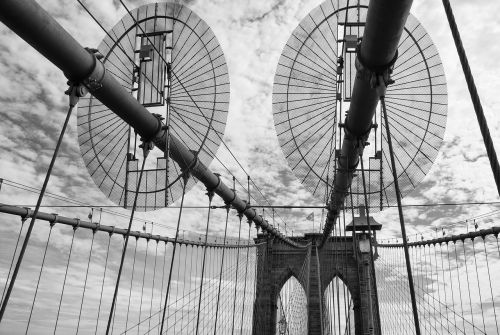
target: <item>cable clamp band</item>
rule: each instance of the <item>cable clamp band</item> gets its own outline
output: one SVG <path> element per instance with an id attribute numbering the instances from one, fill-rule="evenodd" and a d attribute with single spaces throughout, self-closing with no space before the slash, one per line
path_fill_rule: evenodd
<path id="1" fill-rule="evenodd" d="M 51 227 L 53 227 L 54 226 L 58 219 L 58 214 L 54 213 L 51 214 L 55 217 L 53 219 L 49 221 Z"/>
<path id="2" fill-rule="evenodd" d="M 79 227 L 81 223 L 81 220 L 79 218 L 75 218 L 76 222 L 77 222 L 75 226 L 74 225 L 73 229 L 75 232 Z"/>
<path id="3" fill-rule="evenodd" d="M 99 60 L 104 57 L 97 49 L 89 48 L 85 48 L 93 57 L 93 66 L 91 72 L 80 82 L 92 93 L 98 90 L 103 86 L 102 84 L 106 71 L 105 67 Z"/>
<path id="4" fill-rule="evenodd" d="M 21 216 L 22 223 L 23 223 L 31 216 L 33 212 L 32 211 L 29 207 L 24 207 L 25 210 L 26 208 L 26 214 Z"/>
<path id="5" fill-rule="evenodd" d="M 355 65 L 357 72 L 357 77 L 368 82 L 371 88 L 375 88 L 380 87 L 382 83 L 386 87 L 389 85 L 394 83 L 390 76 L 393 71 L 394 65 L 398 57 L 398 49 L 394 56 L 389 63 L 381 66 L 371 67 L 367 66 L 361 55 L 361 43 L 358 43 L 356 50 L 356 56 Z"/>
<path id="6" fill-rule="evenodd" d="M 212 188 L 207 188 L 207 193 L 206 193 L 210 200 L 210 201 L 212 200 L 215 193 L 218 189 L 221 184 L 221 181 L 220 174 L 216 173 L 213 174 L 217 177 L 217 181 L 216 185 Z M 226 205 L 227 207 L 227 204 Z"/>
<path id="7" fill-rule="evenodd" d="M 154 132 L 155 134 L 152 139 L 149 140 L 154 141 L 158 141 L 161 139 L 160 143 L 164 144 L 164 140 L 162 138 L 162 132 L 166 132 L 168 125 L 163 124 L 163 120 L 165 120 L 165 118 L 160 114 L 156 113 L 152 113 L 152 114 L 158 121 L 158 125 L 156 131 Z M 158 143 L 154 143 L 157 145 L 158 147 Z"/>

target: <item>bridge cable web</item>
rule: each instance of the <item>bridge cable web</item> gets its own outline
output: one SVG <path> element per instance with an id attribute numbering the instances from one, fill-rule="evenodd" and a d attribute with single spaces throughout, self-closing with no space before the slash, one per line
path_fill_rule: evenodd
<path id="1" fill-rule="evenodd" d="M 134 22 L 138 20 L 137 18 L 134 18 L 130 11 L 122 1 L 120 2 L 126 10 L 130 17 Z M 208 120 L 205 115 L 200 115 L 209 123 L 208 128 L 213 130 L 213 124 L 212 120 Z M 199 137 L 198 136 L 197 132 L 192 130 L 192 128 L 186 120 L 182 121 L 189 126 L 184 128 L 191 129 L 191 130 L 195 137 Z M 206 138 L 206 137 L 201 140 L 202 144 L 206 141 L 208 143 L 214 141 L 210 138 Z M 226 144 L 224 143 L 225 146 L 229 151 L 232 157 L 235 158 L 234 154 L 230 151 Z M 142 31 L 145 29 L 141 25 L 137 25 L 137 28 Z M 216 130 L 215 133 L 221 142 L 222 138 Z M 160 53 L 159 55 L 162 61 L 165 62 L 164 58 Z M 177 75 L 174 71 L 173 77 L 179 79 L 183 78 L 177 78 Z M 151 46 L 157 51 L 157 47 L 154 45 Z M 187 92 L 188 95 L 191 99 L 191 93 Z M 150 36 L 146 36 L 148 40 L 150 40 Z M 175 109 L 172 105 L 172 110 L 175 111 Z M 214 154 L 210 154 L 211 157 L 215 156 Z M 262 193 L 259 188 L 259 192 L 262 196 Z M 179 82 L 180 85 L 183 86 L 182 82 Z M 100 23 L 99 25 L 102 30 L 102 26 Z M 264 196 L 264 200 L 268 201 Z M 207 150 L 200 150 L 204 152 Z M 238 162 L 237 162 L 240 166 L 242 165 Z M 95 17 L 92 18 L 96 21 Z M 284 220 L 280 217 L 281 221 Z M 200 106 L 194 106 L 198 108 Z M 111 40 L 114 41 L 113 37 Z M 82 2 L 81 5 L 84 6 Z M 178 106 L 177 108 L 182 108 Z M 197 102 L 192 99 L 194 102 Z M 251 182 L 254 184 L 256 183 Z M 88 9 L 85 10 L 88 11 Z M 116 44 L 116 42 L 113 43 Z M 180 118 L 183 119 L 183 117 Z M 108 36 L 109 38 L 109 33 Z M 182 128 L 184 127 L 179 127 Z"/>
<path id="2" fill-rule="evenodd" d="M 36 218 L 38 212 L 46 190 L 61 144 L 64 136 L 73 110 L 79 99 L 76 91 L 76 87 L 71 86 L 67 92 L 70 97 L 69 100 L 69 106 L 64 123 L 63 124 L 48 168 L 45 177 L 42 187 L 38 197 L 37 204 L 34 211 L 34 214 L 31 219 L 20 250 L 12 276 L 8 284 L 8 287 L 3 297 L 2 304 L 0 308 L 0 324 L 2 320 L 13 288 L 15 284 L 20 267 L 29 242 Z"/>
<path id="3" fill-rule="evenodd" d="M 67 273 L 64 267 L 60 274 L 68 273 L 66 274 L 68 281 L 62 285 L 64 288 L 63 300 L 60 305 L 60 319 L 56 330 L 60 331 L 69 329 L 78 330 L 82 330 L 82 324 L 87 328 L 90 322 L 92 328 L 97 328 L 100 332 L 100 316 L 97 318 L 89 318 L 89 309 L 91 306 L 109 306 L 111 298 L 101 288 L 110 284 L 115 281 L 112 279 L 108 280 L 108 264 L 116 264 L 119 259 L 116 251 L 124 247 L 122 242 L 121 248 L 110 246 L 108 249 L 107 245 L 112 243 L 109 226 L 95 224 L 91 225 L 87 222 L 80 220 L 78 228 L 75 233 L 96 230 L 96 237 L 100 236 L 102 231 L 107 232 L 106 236 L 106 240 L 102 240 L 103 244 L 101 250 L 106 252 L 106 256 L 103 252 L 102 258 L 98 257 L 97 248 L 97 244 L 92 247 L 90 233 L 88 240 L 82 239 L 82 235 L 75 236 L 74 242 L 74 246 L 69 248 L 72 250 L 71 257 L 67 266 Z M 157 312 L 152 311 L 150 306 L 162 305 L 159 298 L 162 294 L 157 294 L 158 299 L 152 302 L 147 300 L 152 298 L 147 288 L 152 288 L 153 282 L 151 277 L 153 277 L 155 289 L 161 287 L 157 282 L 163 271 L 161 271 L 162 264 L 161 260 L 154 261 L 150 259 L 158 256 L 160 247 L 156 253 L 156 247 L 153 253 L 153 246 L 146 241 L 153 239 L 156 241 L 166 241 L 160 236 L 141 234 L 131 235 L 137 238 L 136 262 L 134 270 L 134 278 L 131 285 L 133 294 L 130 294 L 130 285 L 124 285 L 120 286 L 119 293 L 113 318 L 111 329 L 115 333 L 121 329 L 125 326 L 128 306 L 127 300 L 130 295 L 130 309 L 128 313 L 129 318 L 128 327 L 134 329 L 138 327 L 131 327 L 130 321 L 132 321 L 140 315 L 140 334 L 146 329 L 154 328 L 153 333 L 158 330 L 159 324 L 155 327 L 155 322 L 151 322 L 162 312 L 162 308 Z M 243 276 L 239 275 L 237 302 L 236 301 L 237 310 L 235 314 L 239 316 L 243 314 L 243 325 L 241 333 L 248 333 L 248 326 L 251 321 L 248 318 L 251 309 L 243 309 L 249 300 L 242 301 L 241 297 L 244 295 L 250 299 L 254 297 L 253 284 L 250 280 L 255 275 L 254 268 L 255 259 L 250 249 L 245 253 L 241 251 L 239 261 L 240 265 L 238 270 L 240 274 L 247 273 L 246 284 Z M 238 244 L 228 244 L 226 250 L 226 255 L 229 253 L 234 261 L 229 264 L 234 269 L 227 278 L 225 270 L 223 277 L 223 287 L 221 290 L 221 300 L 226 301 L 218 315 L 224 315 L 226 320 L 222 333 L 226 333 L 232 329 L 232 321 L 233 309 L 227 306 L 233 306 L 234 292 L 234 286 L 236 255 L 234 248 L 242 248 L 255 247 L 248 241 Z M 196 283 L 196 291 L 191 293 L 191 302 L 187 303 L 186 297 L 173 299 L 169 304 L 169 325 L 174 326 L 169 329 L 169 333 L 174 329 L 179 332 L 183 327 L 186 331 L 187 309 L 195 306 L 194 302 L 198 301 L 199 285 L 198 280 Z M 210 285 L 209 283 L 218 283 L 217 279 L 220 273 L 211 273 L 210 271 L 206 273 L 203 292 L 202 307 L 203 319 L 200 314 L 200 324 L 210 326 L 210 317 L 214 309 L 209 306 L 215 307 L 215 298 L 217 294 L 218 285 Z M 184 257 L 185 250 L 196 249 L 196 247 L 185 246 L 186 241 L 190 245 L 202 245 L 201 243 L 189 242 L 184 239 L 179 239 L 181 246 L 180 257 L 176 257 L 173 269 L 172 268 L 173 279 L 177 283 L 185 277 L 191 277 L 195 278 L 200 275 L 194 275 L 188 273 L 189 259 L 201 259 L 201 254 Z M 208 243 L 207 258 L 208 269 L 212 269 L 219 268 L 220 252 L 215 250 L 220 250 L 224 244 L 214 242 L 212 237 L 212 241 Z M 81 274 L 87 271 L 89 257 L 90 255 L 91 263 L 102 261 L 102 266 L 99 266 L 99 279 L 96 280 L 97 273 L 95 267 L 91 265 L 89 269 L 87 285 L 85 285 L 84 276 L 80 276 L 81 282 L 75 286 L 75 282 L 74 277 L 77 264 L 81 264 Z M 84 304 L 82 308 L 80 326 L 77 325 L 77 318 L 74 318 L 75 322 L 73 326 L 68 318 L 73 312 L 75 316 L 80 314 L 79 307 L 82 305 L 74 306 L 70 306 L 69 301 L 82 301 L 83 298 Z M 40 326 L 40 320 L 41 310 L 34 308 L 33 315 L 35 322 L 30 322 L 30 330 L 37 331 Z M 174 286 L 174 291 L 171 296 L 184 296 L 186 291 L 187 286 L 181 287 Z M 41 292 L 44 292 L 43 302 L 52 301 L 47 299 L 46 294 L 47 283 L 44 283 L 44 276 L 42 276 L 40 284 Z M 43 219 L 49 221 L 53 220 L 54 223 L 58 223 L 65 218 L 53 215 L 49 219 L 45 215 Z M 129 266 L 128 270 L 123 273 L 124 278 L 128 283 L 132 275 Z M 132 260 L 134 248 L 128 248 L 126 259 Z M 52 259 L 50 252 L 53 247 L 50 241 L 47 258 Z M 242 296 L 241 291 L 245 284 L 253 290 L 246 290 Z M 116 228 L 115 235 L 123 236 L 125 233 Z M 81 248 L 82 243 L 88 243 L 84 252 Z M 90 282 L 94 282 L 99 284 L 92 287 L 88 284 Z M 93 313 L 101 314 L 100 307 L 98 311 L 94 308 Z M 236 323 L 240 324 L 242 318 L 238 318 L 238 323 L 235 319 L 235 331 L 236 329 Z M 24 209 L 25 216 L 33 213 Z M 115 248 L 114 257 L 108 252 Z M 75 222 L 70 226 L 73 228 L 77 227 L 77 223 Z M 85 296 L 82 295 L 82 289 L 86 290 Z M 50 303 L 45 303 L 47 307 L 52 308 Z M 12 248 L 14 248 L 15 239 L 12 240 Z M 64 227 L 64 225 L 56 225 L 53 227 Z M 94 294 L 87 297 L 91 290 Z M 89 245 L 92 250 L 92 254 L 90 254 Z M 35 302 L 38 306 L 38 297 Z M 204 290 L 207 286 L 208 293 Z M 169 271 L 165 267 L 165 273 Z M 31 287 L 35 287 L 36 281 Z M 188 265 L 183 267 L 182 263 Z M 141 296 L 143 301 L 140 304 Z M 29 305 L 26 310 L 29 312 Z M 250 235 L 250 225 L 248 232 Z M 123 242 L 123 238 L 118 239 Z M 174 241 L 171 238 L 169 242 Z M 143 247 L 146 245 L 147 250 Z"/>
<path id="4" fill-rule="evenodd" d="M 421 238 L 409 243 L 410 250 L 415 267 L 415 286 L 422 323 L 426 333 L 433 334 L 480 334 L 499 333 L 497 316 L 498 298 L 494 293 L 492 287 L 490 272 L 500 266 L 498 259 L 491 263 L 492 250 L 496 254 L 497 235 L 500 228 L 470 232 L 469 234 L 455 235 L 428 240 Z M 387 295 L 393 293 L 394 288 L 387 285 L 393 282 L 405 283 L 408 279 L 403 274 L 400 254 L 403 248 L 402 243 L 387 242 L 377 244 L 380 254 L 378 270 L 384 279 L 380 284 L 382 294 L 380 302 L 385 311 Z M 478 248 L 475 239 L 479 237 L 483 240 L 483 248 Z M 391 321 L 394 317 L 390 314 L 384 313 L 385 320 Z M 384 331 L 390 334 L 392 330 L 384 322 Z M 402 288 L 403 294 L 408 298 L 408 292 Z M 397 282 L 391 278 L 401 278 Z M 399 301 L 408 301 L 404 297 Z M 408 309 L 403 314 L 409 315 Z M 448 247 L 453 242 L 453 248 Z"/>
<path id="5" fill-rule="evenodd" d="M 269 200 L 264 195 L 253 179 L 249 178 L 249 174 L 243 167 L 229 147 L 223 139 L 220 132 L 216 129 L 211 121 L 201 112 L 201 116 L 208 122 L 208 128 L 212 130 L 219 140 L 228 151 L 237 164 L 247 176 L 250 182 L 248 187 L 252 184 L 259 194 L 259 198 L 270 205 Z M 117 35 L 113 38 L 110 34 L 90 11 L 83 2 L 79 1 L 79 3 L 111 40 L 127 57 L 129 62 L 133 64 L 134 62 L 125 50 L 121 43 L 117 42 Z M 209 137 L 205 138 L 201 138 L 197 131 L 190 124 L 189 120 L 185 120 L 181 113 L 178 113 L 178 116 L 183 123 L 182 126 L 187 127 L 196 138 L 198 142 L 208 141 L 215 144 L 214 140 Z M 226 170 L 230 175 L 234 175 L 226 166 L 215 154 L 216 153 L 212 146 L 202 146 L 201 151 L 216 159 Z M 126 10 L 130 17 L 136 20 L 122 1 L 120 1 L 123 6 Z M 281 215 L 277 214 L 280 220 L 285 226 L 287 226 Z M 237 182 L 245 190 L 244 186 L 238 179 Z M 167 62 L 166 61 L 161 54 L 159 55 L 163 62 Z M 174 106 L 171 106 L 171 110 L 175 111 Z M 139 24 L 138 29 L 143 29 Z M 153 43 L 153 46 L 156 50 L 156 47 Z M 260 204 L 260 201 L 256 202 Z"/>

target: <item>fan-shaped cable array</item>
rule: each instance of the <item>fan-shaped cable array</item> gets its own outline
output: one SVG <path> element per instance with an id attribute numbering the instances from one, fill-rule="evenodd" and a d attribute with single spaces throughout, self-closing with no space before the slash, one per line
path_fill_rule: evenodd
<path id="1" fill-rule="evenodd" d="M 195 152 L 200 160 L 206 165 L 210 163 L 221 142 L 226 122 L 229 99 L 229 78 L 223 53 L 214 34 L 208 25 L 188 8 L 176 3 L 154 3 L 134 9 L 115 25 L 98 48 L 107 71 L 111 72 L 122 85 L 152 112 L 160 115 L 168 127 L 170 134 L 181 140 L 183 144 Z M 85 164 L 94 181 L 104 194 L 117 204 L 126 208 L 131 208 L 137 184 L 139 163 L 142 158 L 139 147 L 141 140 L 130 127 L 105 106 L 91 96 L 81 101 L 78 117 L 79 144 Z M 149 210 L 164 207 L 178 199 L 182 191 L 180 168 L 175 161 L 171 160 L 160 150 L 154 149 L 149 156 L 143 181 L 139 190 L 137 210 Z M 190 178 L 188 188 L 194 186 L 194 180 Z"/>
<path id="2" fill-rule="evenodd" d="M 283 50 L 275 75 L 273 97 L 273 113 L 278 138 L 284 154 L 295 175 L 313 195 L 324 200 L 331 190 L 335 176 L 336 149 L 339 149 L 343 135 L 342 122 L 348 112 L 352 86 L 356 77 L 356 44 L 362 40 L 368 5 L 367 1 L 344 1 L 338 2 L 326 1 L 305 17 L 293 32 Z M 440 147 L 445 129 L 447 110 L 447 93 L 445 75 L 437 49 L 421 24 L 410 13 L 398 49 L 398 56 L 392 76 L 396 83 L 389 86 L 386 93 L 387 112 L 391 127 L 400 189 L 403 196 L 412 191 L 430 169 Z M 394 204 L 396 200 L 394 191 L 385 128 L 378 107 L 373 122 L 376 126 L 369 139 L 370 144 L 364 151 L 369 206 L 380 208 Z M 352 181 L 353 206 L 357 207 L 365 203 L 361 173 L 357 173 Z"/>

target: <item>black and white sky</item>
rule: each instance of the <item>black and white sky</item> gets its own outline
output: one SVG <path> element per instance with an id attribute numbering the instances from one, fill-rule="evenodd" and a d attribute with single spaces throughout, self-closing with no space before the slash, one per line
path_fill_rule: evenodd
<path id="1" fill-rule="evenodd" d="M 231 85 L 231 96 L 224 141 L 272 205 L 321 205 L 322 199 L 313 198 L 294 176 L 279 146 L 272 118 L 272 84 L 279 57 L 290 34 L 304 16 L 322 2 L 316 0 L 290 1 L 197 0 L 184 2 L 212 28 L 225 54 Z M 64 94 L 66 81 L 62 73 L 3 25 L 0 29 L 0 60 L 3 71 L 0 81 L 1 118 L 0 127 L 0 178 L 37 188 L 41 186 L 66 110 L 67 98 Z M 423 25 L 439 50 L 448 83 L 448 120 L 442 148 L 430 172 L 414 192 L 404 198 L 404 205 L 419 204 L 499 201 L 498 196 L 470 99 L 442 6 L 439 2 L 424 0 L 413 2 L 412 13 Z M 497 56 L 500 52 L 500 30 L 496 17 L 498 2 L 454 2 L 454 10 L 495 144 L 500 143 L 500 119 L 496 111 L 500 102 Z M 48 188 L 49 192 L 96 206 L 114 205 L 94 185 L 81 159 L 77 141 L 76 116 L 73 117 Z M 410 235 L 418 232 L 433 235 L 433 228 L 452 225 L 465 227 L 463 221 L 496 210 L 498 205 L 470 205 L 464 206 L 405 207 L 404 211 Z M 47 0 L 40 4 L 84 46 L 97 46 L 105 35 L 76 1 Z M 108 30 L 127 13 L 118 1 L 88 0 L 85 4 Z M 279 215 L 294 232 L 313 230 L 313 222 L 305 220 L 311 210 L 280 210 Z M 37 195 L 5 185 L 0 193 L 0 202 L 33 206 Z M 385 226 L 380 236 L 399 237 L 397 211 L 393 208 L 374 215 Z M 170 227 L 174 226 L 177 208 L 136 214 L 140 220 L 156 222 Z M 186 210 L 183 229 L 197 233 L 203 230 L 204 214 L 197 210 Z M 222 146 L 216 154 L 242 182 L 246 182 L 246 175 Z M 198 184 L 186 195 L 186 204 L 204 206 L 207 202 L 202 185 Z M 89 209 L 43 207 L 44 211 L 56 212 L 62 215 L 86 217 Z M 105 219 L 117 225 L 125 224 L 126 220 L 106 213 Z M 64 201 L 46 198 L 44 205 L 61 205 Z M 147 3 L 143 1 L 130 1 L 126 4 L 131 8 Z M 315 230 L 321 218 L 321 210 L 315 210 Z M 212 225 L 213 233 L 222 232 L 222 223 Z M 221 167 L 215 160 L 211 170 L 222 171 Z M 480 225 L 490 226 L 491 222 L 482 219 Z M 165 229 L 158 225 L 155 229 L 160 234 Z M 229 184 L 232 177 L 222 174 Z M 236 234 L 236 227 L 231 226 L 231 234 Z M 127 215 L 127 210 L 113 209 Z M 137 227 L 143 226 L 138 220 Z"/>

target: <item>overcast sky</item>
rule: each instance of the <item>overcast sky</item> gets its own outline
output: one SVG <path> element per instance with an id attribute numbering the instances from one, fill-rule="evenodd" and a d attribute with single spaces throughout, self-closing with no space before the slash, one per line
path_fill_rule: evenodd
<path id="1" fill-rule="evenodd" d="M 212 28 L 225 54 L 231 85 L 231 97 L 224 140 L 272 205 L 322 205 L 322 199 L 314 198 L 295 178 L 280 149 L 273 123 L 272 110 L 272 85 L 278 60 L 288 37 L 305 15 L 322 2 L 317 0 L 246 1 L 242 0 L 187 1 L 188 6 Z M 63 93 L 66 89 L 66 80 L 60 71 L 4 26 L 0 25 L 0 61 L 2 72 L 0 79 L 0 153 L 0 178 L 40 189 L 65 115 L 67 98 Z M 442 148 L 431 170 L 417 189 L 403 200 L 404 205 L 419 204 L 499 201 L 498 195 L 470 99 L 443 9 L 439 1 L 423 0 L 414 2 L 411 12 L 425 27 L 440 53 L 448 84 L 448 120 Z M 500 142 L 500 84 L 498 65 L 500 30 L 498 23 L 499 2 L 482 1 L 457 1 L 452 4 L 494 142 L 497 146 Z M 81 158 L 77 138 L 75 113 L 72 118 L 47 191 L 96 206 L 113 205 L 97 188 L 90 177 Z M 464 220 L 497 210 L 499 205 L 471 205 L 465 206 L 404 207 L 404 212 L 409 236 L 421 233 L 434 237 L 434 228 L 453 227 L 459 233 L 465 230 Z M 106 35 L 75 1 L 46 0 L 41 5 L 84 46 L 96 47 Z M 86 4 L 107 30 L 125 15 L 125 9 L 115 0 L 85 0 Z M 286 223 L 295 232 L 312 230 L 313 222 L 304 220 L 311 210 L 280 210 L 275 225 Z M 34 207 L 37 195 L 13 187 L 5 182 L 0 193 L 0 202 Z M 178 212 L 176 208 L 136 214 L 139 219 L 132 228 L 139 231 L 146 220 L 173 228 Z M 373 215 L 385 226 L 379 237 L 399 237 L 399 224 L 396 209 L 392 208 Z M 186 209 L 181 229 L 195 233 L 203 233 L 206 215 L 203 211 Z M 246 175 L 226 150 L 221 147 L 217 155 L 242 183 L 246 183 Z M 204 187 L 198 183 L 186 196 L 186 205 L 207 205 Z M 89 210 L 54 207 L 43 207 L 42 211 L 58 213 L 65 216 L 86 218 Z M 102 224 L 125 226 L 128 210 L 112 209 L 126 216 L 103 214 Z M 224 210 L 214 212 L 212 232 L 222 234 Z M 0 231 L 7 232 L 17 229 L 18 220 L 2 215 L 6 223 Z M 491 227 L 498 216 L 494 214 L 478 220 L 481 228 Z M 172 230 L 155 224 L 154 232 L 172 236 Z M 68 202 L 46 197 L 44 205 L 68 204 Z M 232 219 L 229 230 L 232 237 L 237 235 L 237 219 Z M 43 241 L 46 233 L 35 230 L 34 241 Z M 131 9 L 147 2 L 141 1 L 126 1 Z M 321 210 L 314 210 L 316 230 L 321 217 Z M 215 161 L 210 168 L 219 173 L 224 171 Z M 68 240 L 70 234 L 61 234 L 61 238 Z M 225 173 L 224 180 L 229 181 L 231 177 Z M 268 210 L 264 215 L 272 221 Z M 218 198 L 215 204 L 222 205 Z"/>
<path id="2" fill-rule="evenodd" d="M 306 14 L 318 5 L 320 1 L 192 1 L 188 4 L 213 30 L 224 52 L 228 66 L 231 86 L 231 98 L 224 140 L 272 205 L 321 205 L 322 199 L 313 198 L 293 175 L 279 147 L 272 119 L 272 84 L 277 63 L 285 43 L 293 30 Z M 0 79 L 3 120 L 0 133 L 3 158 L 0 167 L 3 178 L 40 188 L 61 125 L 64 119 L 67 97 L 63 95 L 65 80 L 62 73 L 2 25 L 1 30 L 3 48 L 0 53 L 4 74 Z M 481 201 L 497 201 L 498 197 L 481 138 L 442 6 L 430 1 L 414 2 L 412 13 L 424 26 L 440 52 L 448 83 L 448 119 L 443 146 L 430 172 L 417 189 L 404 199 L 404 204 Z M 494 59 L 499 47 L 496 43 L 500 33 L 493 16 L 495 3 L 481 6 L 461 2 L 454 4 L 455 14 L 469 58 L 493 139 L 496 144 L 500 135 L 498 113 L 494 112 L 500 98 L 496 91 L 499 83 Z M 76 116 L 73 117 L 48 189 L 52 193 L 61 194 L 86 203 L 112 205 L 92 182 L 80 156 L 76 136 Z M 45 1 L 42 6 L 50 13 L 84 46 L 97 46 L 105 35 L 77 3 L 66 1 Z M 430 208 L 405 208 L 405 214 L 410 233 L 427 230 L 430 225 L 446 225 L 496 210 L 495 206 L 454 206 Z M 119 3 L 108 1 L 87 1 L 87 6 L 109 30 L 126 12 Z M 279 211 L 280 215 L 294 231 L 312 229 L 312 222 L 304 220 L 310 210 Z M 35 205 L 35 198 L 5 185 L 0 196 L 2 201 L 15 204 Z M 398 235 L 397 218 L 395 209 L 389 209 L 375 215 L 385 227 L 381 235 Z M 136 215 L 147 220 L 156 220 L 172 227 L 177 210 L 172 209 Z M 221 148 L 217 155 L 244 184 L 246 176 L 225 149 Z M 186 203 L 192 205 L 203 205 L 207 203 L 200 184 L 187 194 Z M 196 211 L 186 211 L 187 218 L 184 229 L 198 231 L 202 225 L 193 223 L 200 214 Z M 54 208 L 58 213 L 75 216 L 73 209 Z M 321 210 L 315 210 L 315 226 L 320 222 Z M 129 2 L 131 9 L 145 2 Z M 44 204 L 54 204 L 59 202 L 47 198 Z M 215 161 L 211 169 L 221 171 Z M 229 181 L 231 176 L 222 174 Z"/>

